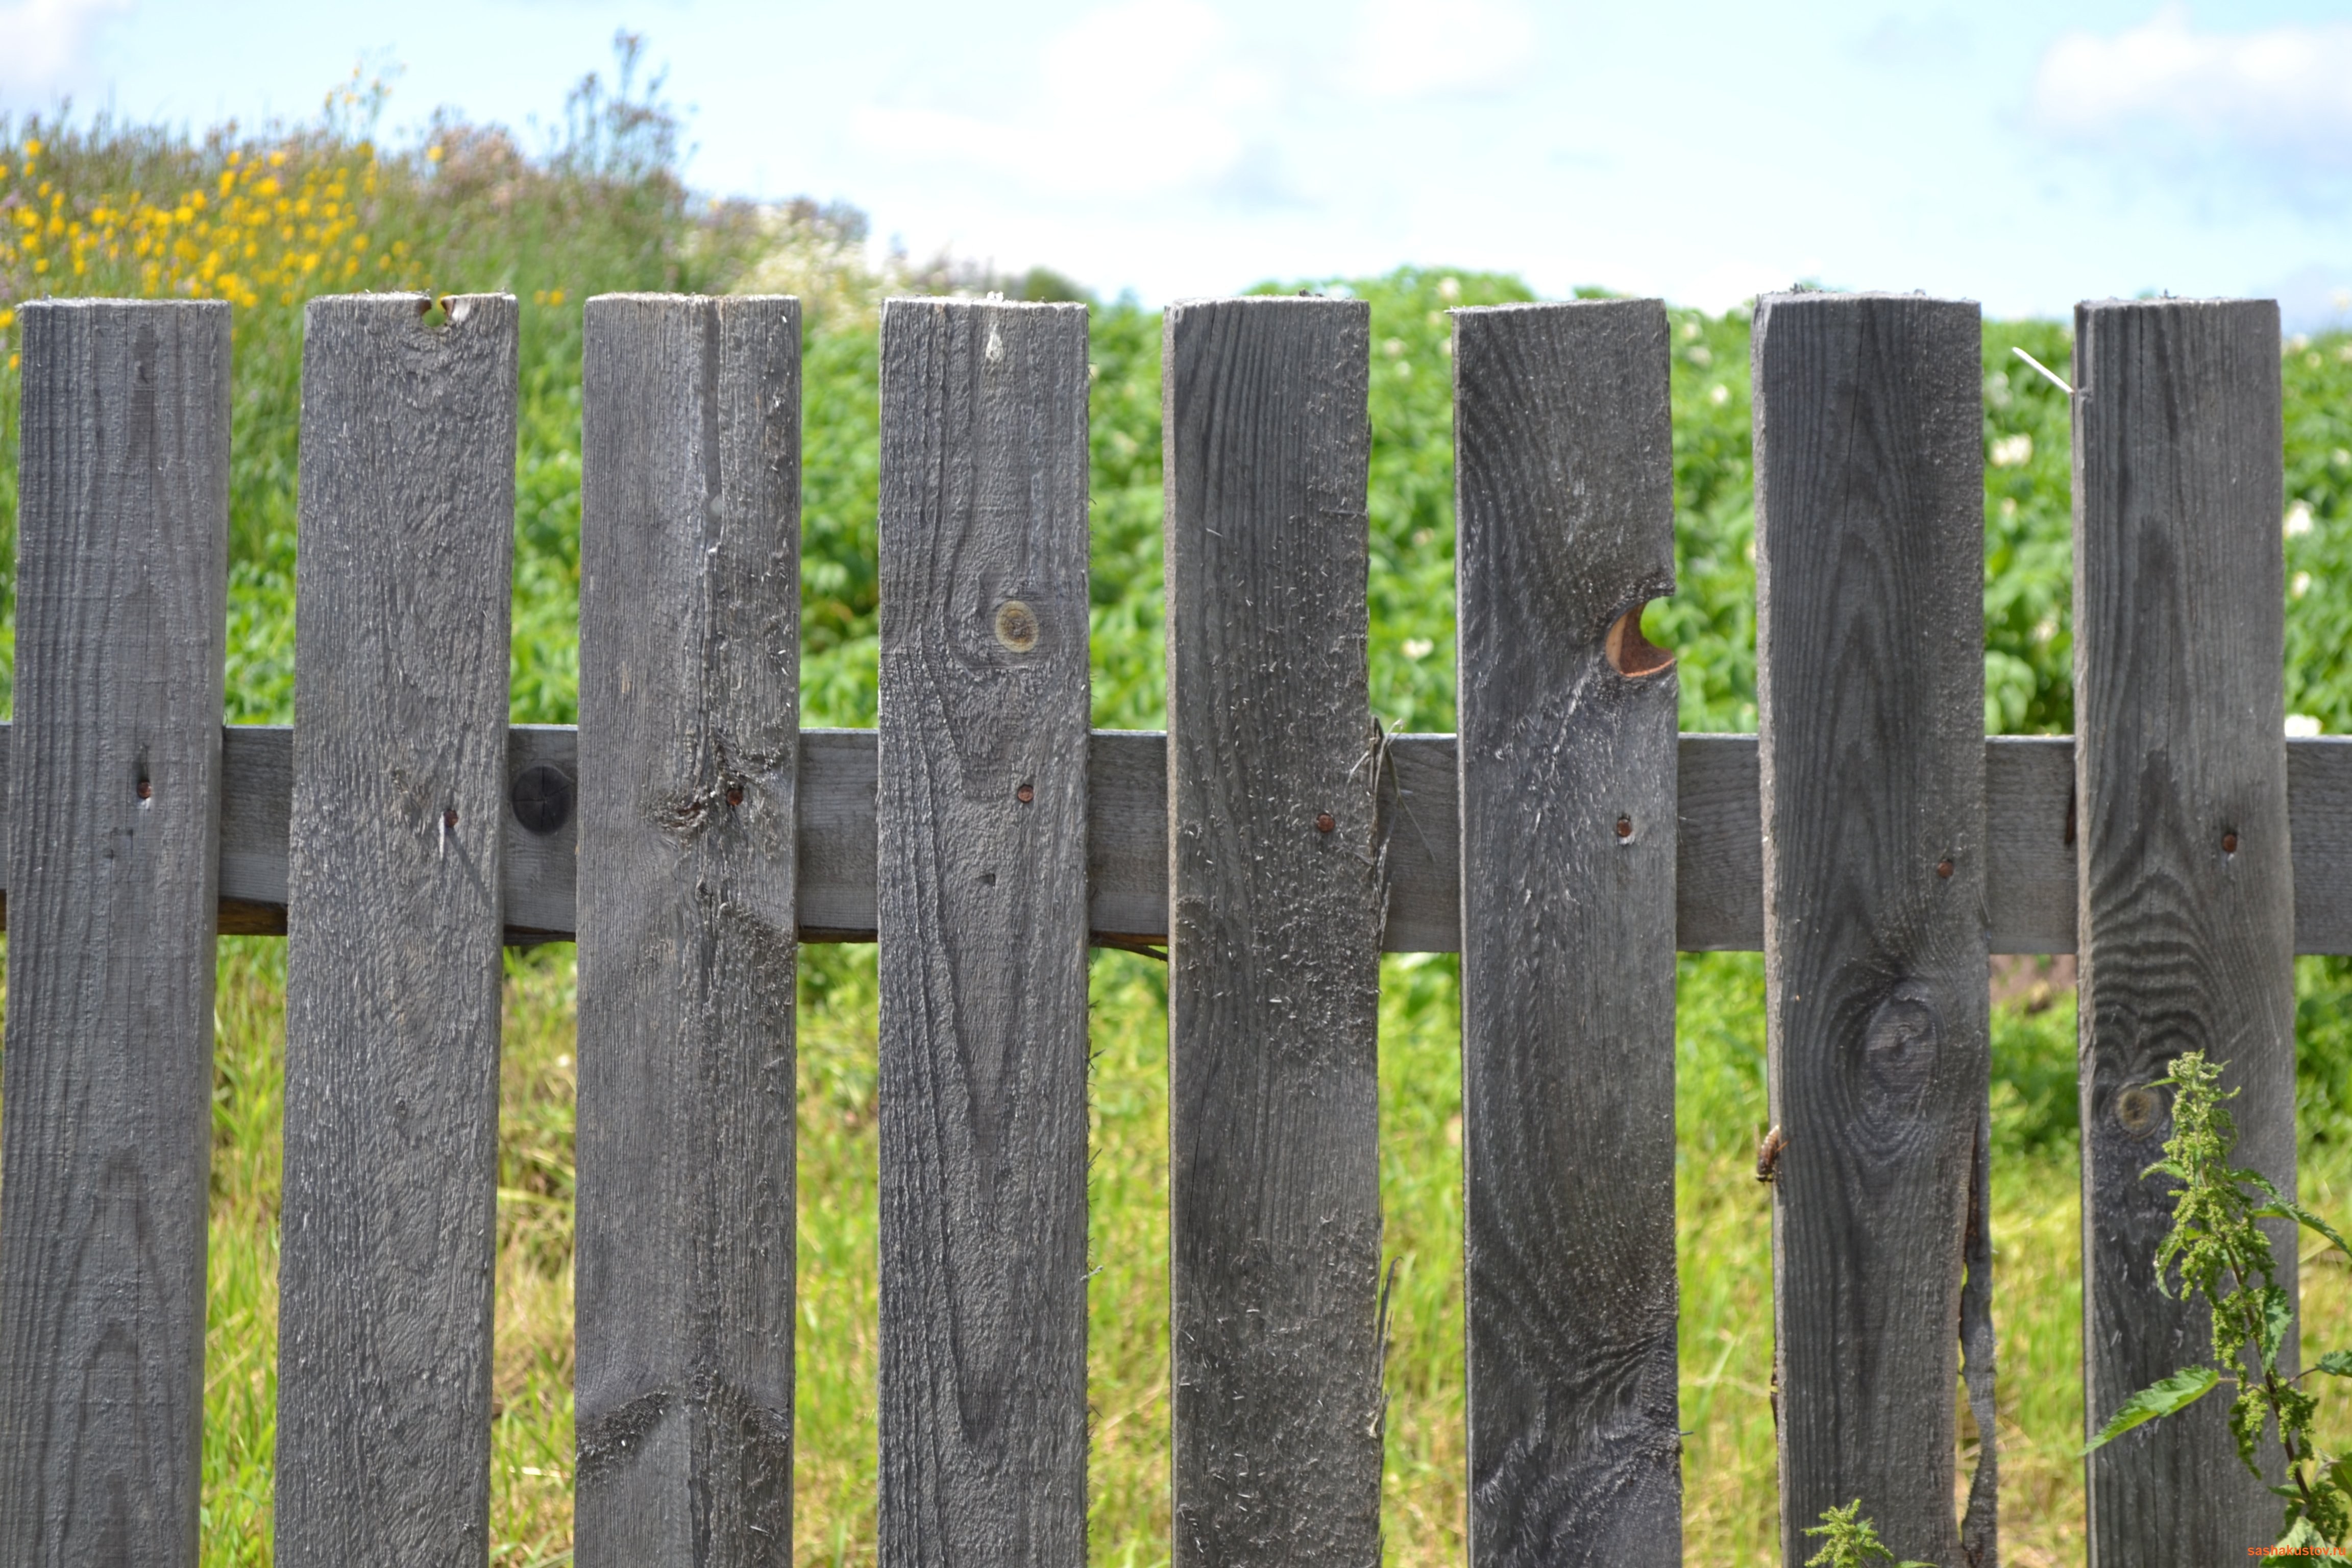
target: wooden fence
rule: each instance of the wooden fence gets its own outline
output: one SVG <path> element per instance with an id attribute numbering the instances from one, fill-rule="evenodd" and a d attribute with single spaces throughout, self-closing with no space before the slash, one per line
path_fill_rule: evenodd
<path id="1" fill-rule="evenodd" d="M 222 303 L 51 302 L 25 306 L 16 721 L 5 733 L 9 985 L 0 1237 L 0 1563 L 193 1564 L 196 1547 L 215 929 L 289 935 L 275 1550 L 283 1568 L 481 1564 L 487 1544 L 500 942 L 577 936 L 577 1552 L 583 1565 L 784 1563 L 792 1538 L 795 939 L 881 944 L 881 1556 L 887 1565 L 1080 1563 L 1085 1554 L 1086 946 L 1165 944 L 1170 965 L 1175 1558 L 1185 1566 L 1378 1560 L 1383 1345 L 1374 1064 L 1379 953 L 1462 952 L 1471 1552 L 1476 1566 L 1680 1562 L 1673 1057 L 1675 947 L 1767 953 L 1782 1554 L 1827 1505 L 1861 1497 L 1898 1553 L 1948 1565 L 1996 1562 L 1987 955 L 2081 954 L 2086 1381 L 2091 1418 L 2201 1347 L 2202 1320 L 2156 1289 L 2165 1061 L 2189 1047 L 2229 1058 L 2250 1162 L 2293 1185 L 2294 952 L 2352 952 L 2352 747 L 2283 738 L 2280 327 L 2268 301 L 2086 304 L 2074 336 L 2076 738 L 1983 736 L 1981 439 L 1977 308 L 1918 297 L 1789 294 L 1759 302 L 1754 336 L 1760 734 L 1677 737 L 1674 663 L 1639 635 L 1643 603 L 1674 591 L 1667 316 L 1651 300 L 1463 310 L 1455 314 L 1461 736 L 1381 735 L 1367 681 L 1368 307 L 1351 300 L 1261 297 L 1176 305 L 1165 321 L 1169 733 L 1088 733 L 1087 319 L 1082 307 L 898 300 L 883 317 L 879 730 L 798 730 L 799 310 L 793 300 L 605 297 L 587 305 L 579 730 L 506 721 L 518 316 L 509 297 L 320 299 L 309 307 L 301 445 L 296 727 L 222 729 L 230 321 Z M 2232 1561 L 2278 1517 L 2209 1405 L 2108 1447 L 2088 1463 L 2093 1562 L 2112 1567 Z M 1984 1436 L 1965 1507 L 1954 1505 L 1960 1400 Z"/>

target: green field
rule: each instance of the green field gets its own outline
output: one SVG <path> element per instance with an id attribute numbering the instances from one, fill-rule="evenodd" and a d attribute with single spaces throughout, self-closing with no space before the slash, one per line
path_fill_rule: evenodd
<path id="1" fill-rule="evenodd" d="M 16 303 L 47 293 L 209 293 L 237 301 L 229 700 L 233 721 L 290 719 L 295 446 L 301 299 L 354 287 L 512 290 L 524 302 L 513 679 L 517 721 L 570 722 L 575 692 L 581 300 L 603 289 L 783 290 L 806 299 L 803 717 L 808 724 L 871 724 L 875 694 L 876 307 L 884 293 L 950 288 L 1038 298 L 1081 293 L 1050 272 L 999 279 L 942 262 L 867 261 L 856 213 L 808 205 L 767 212 L 693 198 L 676 179 L 676 124 L 642 93 L 584 95 L 546 146 L 452 121 L 398 153 L 366 142 L 372 96 L 355 89 L 308 125 L 189 138 L 131 125 L 0 123 L 0 528 L 15 526 Z M 1738 954 L 1684 958 L 1678 1042 L 1685 1513 L 1691 1563 L 1775 1561 L 1768 1201 L 1751 1169 L 1764 1111 L 1760 961 Z M 804 1563 L 866 1562 L 874 1552 L 877 1142 L 873 950 L 804 948 L 801 994 L 797 1547 Z M 2079 1258 L 2072 993 L 2019 970 L 1994 1014 L 1997 1294 L 2006 1561 L 2025 1567 L 2081 1560 Z M 1164 969 L 1136 955 L 1098 952 L 1093 964 L 1092 1523 L 1097 1562 L 1151 1564 L 1168 1559 Z M 1391 1353 L 1385 1527 L 1399 1562 L 1460 1561 L 1464 1522 L 1458 1037 L 1454 961 L 1402 956 L 1383 967 L 1381 1079 L 1386 1250 L 1400 1262 Z M 507 976 L 494 1493 L 498 1562 L 563 1562 L 569 1540 L 573 971 L 568 946 L 510 957 Z M 220 969 L 205 1505 L 207 1565 L 268 1561 L 283 960 L 272 940 L 227 939 Z M 1531 297 L 1515 279 L 1427 267 L 1370 279 L 1271 281 L 1362 296 L 1373 310 L 1371 656 L 1374 710 L 1394 729 L 1453 727 L 1449 307 Z M 2071 727 L 2067 416 L 2063 398 L 2009 357 L 2013 344 L 2063 366 L 2069 350 L 2062 322 L 1986 324 L 1988 730 L 2055 732 Z M 1647 613 L 1650 637 L 1679 654 L 1685 730 L 1755 727 L 1747 317 L 1674 312 L 1679 595 Z M 1095 721 L 1145 729 L 1161 722 L 1159 316 L 1125 299 L 1092 313 Z M 2288 346 L 2288 708 L 2336 733 L 2352 723 L 2352 341 Z M 2305 959 L 2299 971 L 2305 1197 L 2340 1219 L 2352 1215 L 2352 964 Z M 2352 1279 L 2337 1258 L 2305 1271 L 2305 1345 L 2352 1345 Z"/>

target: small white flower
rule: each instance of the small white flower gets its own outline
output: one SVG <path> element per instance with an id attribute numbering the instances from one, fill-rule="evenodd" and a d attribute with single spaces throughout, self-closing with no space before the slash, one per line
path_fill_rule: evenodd
<path id="1" fill-rule="evenodd" d="M 2324 731 L 2320 720 L 2315 716 L 2301 714 L 2287 714 L 2284 721 L 2284 734 L 2290 738 L 2305 738 L 2316 737 Z"/>
<path id="2" fill-rule="evenodd" d="M 2291 595 L 2297 599 L 2304 597 L 2311 588 L 2313 580 L 2310 572 L 2298 572 L 2291 582 Z"/>
<path id="3" fill-rule="evenodd" d="M 1408 658 L 1417 661 L 1425 658 L 1433 651 L 1434 644 L 1432 640 L 1421 638 L 1407 638 L 1402 645 L 1402 651 Z"/>
<path id="4" fill-rule="evenodd" d="M 2033 454 L 2033 442 L 2031 434 L 2020 433 L 2015 435 L 1996 439 L 1990 448 L 1990 460 L 1995 467 L 2009 468 L 2021 466 L 2029 461 Z"/>
<path id="5" fill-rule="evenodd" d="M 1389 358 L 1398 358 L 1403 355 L 1406 350 L 1406 345 L 1401 338 L 1391 337 L 1383 342 L 1383 352 Z"/>
<path id="6" fill-rule="evenodd" d="M 1728 386 L 1721 383 L 1717 383 L 1711 387 L 1708 395 L 1709 402 L 1716 406 L 1722 406 L 1729 401 L 1731 394 Z"/>
<path id="7" fill-rule="evenodd" d="M 2038 644 L 2047 644 L 2057 636 L 2058 626 L 2054 617 L 2044 617 L 2034 626 L 2032 633 L 2034 641 Z"/>
<path id="8" fill-rule="evenodd" d="M 1440 279 L 1436 289 L 1441 298 L 1450 302 L 1459 299 L 1461 291 L 1459 281 L 1451 276 Z"/>
<path id="9" fill-rule="evenodd" d="M 2296 537 L 2311 533 L 2314 524 L 2312 510 L 2307 501 L 2298 500 L 2287 510 L 2283 521 L 2283 532 L 2289 537 Z"/>

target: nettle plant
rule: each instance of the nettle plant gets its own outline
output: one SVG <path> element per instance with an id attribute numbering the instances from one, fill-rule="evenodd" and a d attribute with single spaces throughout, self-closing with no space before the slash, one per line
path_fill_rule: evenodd
<path id="1" fill-rule="evenodd" d="M 1894 1552 L 1882 1542 L 1872 1519 L 1860 1517 L 1861 1499 L 1843 1508 L 1832 1506 L 1822 1514 L 1822 1523 L 1805 1530 L 1806 1536 L 1825 1538 L 1822 1549 L 1807 1561 L 1806 1568 L 1869 1568 L 1877 1563 L 1895 1563 L 1895 1568 L 1935 1568 L 1932 1564 L 1910 1559 L 1896 1563 Z"/>
<path id="2" fill-rule="evenodd" d="M 2294 1300 L 2277 1280 L 2272 1244 L 2257 1222 L 2266 1218 L 2294 1221 L 2351 1257 L 2352 1249 L 2329 1224 L 2287 1197 L 2260 1173 L 2230 1164 L 2238 1136 L 2220 1087 L 2222 1066 L 2194 1051 L 2178 1058 L 2161 1085 L 2174 1089 L 2172 1133 L 2148 1174 L 2164 1173 L 2178 1181 L 2173 1225 L 2156 1255 L 2159 1287 L 2176 1268 L 2182 1290 L 2200 1293 L 2211 1309 L 2211 1364 L 2189 1365 L 2131 1395 L 2086 1447 L 2085 1454 L 2147 1422 L 2179 1412 L 2229 1380 L 2236 1386 L 2229 1421 L 2242 1461 L 2260 1478 L 2256 1449 L 2265 1429 L 2275 1428 L 2285 1460 L 2286 1483 L 2271 1488 L 2285 1500 L 2282 1545 L 2341 1545 L 2352 1537 L 2352 1456 L 2323 1453 L 2311 1436 L 2319 1399 L 2303 1385 L 2314 1373 L 2352 1378 L 2352 1351 L 2331 1352 L 2299 1374 L 2284 1374 L 2279 1361 L 2294 1322 Z"/>

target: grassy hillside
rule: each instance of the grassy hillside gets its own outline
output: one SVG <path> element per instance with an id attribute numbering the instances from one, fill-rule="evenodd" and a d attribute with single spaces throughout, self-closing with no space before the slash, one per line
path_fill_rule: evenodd
<path id="1" fill-rule="evenodd" d="M 134 125 L 0 122 L 0 529 L 15 524 L 16 303 L 49 293 L 203 294 L 236 302 L 229 717 L 284 722 L 290 717 L 295 458 L 302 300 L 357 287 L 511 290 L 524 301 L 513 670 L 515 718 L 568 722 L 575 702 L 581 301 L 602 289 L 786 290 L 806 299 L 803 710 L 809 724 L 870 724 L 875 702 L 876 307 L 885 292 L 960 288 L 1065 298 L 1077 291 L 1050 273 L 992 279 L 945 264 L 868 263 L 857 214 L 804 204 L 770 212 L 698 200 L 677 179 L 677 125 L 627 58 L 614 83 L 585 86 L 544 146 L 451 120 L 397 151 L 368 140 L 377 97 L 353 83 L 311 124 L 186 138 Z M 1760 963 L 1740 954 L 1685 957 L 1678 1040 L 1684 1387 L 1690 1562 L 1771 1562 L 1775 1532 L 1767 1298 L 1769 1209 L 1750 1167 L 1763 1110 Z M 869 1561 L 873 1544 L 876 1159 L 873 951 L 805 949 L 802 989 L 798 1551 L 807 1563 Z M 2006 1544 L 2012 1564 L 2080 1561 L 2079 1263 L 2071 994 L 2021 973 L 1995 1015 L 1996 1197 Z M 1149 1564 L 1167 1559 L 1164 970 L 1127 953 L 1097 953 L 1093 967 L 1093 1540 L 1098 1562 Z M 1460 1561 L 1463 1504 L 1458 1052 L 1453 960 L 1403 956 L 1384 967 L 1381 1075 L 1386 1249 L 1402 1262 L 1393 1319 L 1386 1531 L 1399 1561 Z M 509 960 L 502 1135 L 495 1558 L 504 1563 L 562 1562 L 569 1542 L 572 965 L 562 946 Z M 279 943 L 236 938 L 221 954 L 205 1480 L 205 1563 L 268 1562 L 283 973 Z M 1449 308 L 1530 297 L 1513 278 L 1412 268 L 1375 279 L 1281 280 L 1367 298 L 1373 310 L 1371 656 L 1374 709 L 1394 728 L 1443 731 L 1454 723 Z M 2063 324 L 1989 322 L 1985 331 L 1988 729 L 2062 732 L 2071 726 L 2067 409 L 2009 350 L 2065 363 Z M 1679 652 L 1685 729 L 1754 728 L 1754 614 L 1746 316 L 1674 313 L 1678 595 L 1649 611 L 1650 636 Z M 1159 316 L 1123 300 L 1095 302 L 1092 323 L 1094 705 L 1098 724 L 1151 728 L 1161 721 Z M 2288 353 L 2288 708 L 2332 732 L 2352 728 L 2352 342 L 2294 343 Z M 2352 973 L 2334 960 L 2301 967 L 2306 1194 L 2340 1216 L 2352 1210 Z M 2352 1288 L 2333 1263 L 2305 1274 L 2309 1341 L 2352 1344 Z M 13 538 L 0 543 L 0 621 L 11 611 Z"/>

